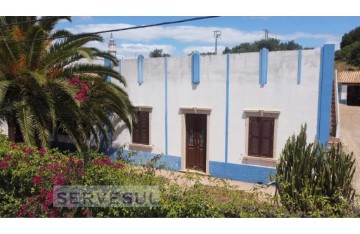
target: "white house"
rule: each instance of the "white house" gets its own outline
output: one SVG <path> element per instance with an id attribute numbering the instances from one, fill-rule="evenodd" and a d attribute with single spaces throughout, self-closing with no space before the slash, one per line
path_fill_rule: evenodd
<path id="1" fill-rule="evenodd" d="M 172 170 L 194 170 L 217 177 L 252 182 L 266 183 L 269 179 L 269 174 L 274 173 L 276 163 L 288 137 L 299 131 L 302 124 L 307 124 L 308 141 L 317 140 L 324 144 L 329 140 L 334 57 L 334 45 L 325 45 L 320 49 L 308 50 L 268 52 L 266 48 L 257 53 L 250 53 L 204 56 L 194 53 L 190 56 L 163 58 L 145 58 L 141 56 L 136 59 L 121 60 L 118 68 L 127 82 L 127 90 L 131 100 L 137 109 L 138 120 L 131 135 L 122 122 L 116 122 L 116 131 L 112 138 L 112 148 L 106 152 L 115 157 L 119 149 L 126 144 L 124 152 L 137 151 L 133 163 L 145 162 L 161 154 L 159 163 Z M 108 50 L 115 55 L 115 42 L 111 39 Z M 108 81 L 120 85 L 118 81 L 107 77 Z M 111 66 L 110 61 L 105 61 L 105 66 Z"/>
<path id="2" fill-rule="evenodd" d="M 360 71 L 343 71 L 337 73 L 337 77 L 339 89 L 340 102 L 344 104 L 356 106 L 360 106 Z"/>
<path id="3" fill-rule="evenodd" d="M 320 49 L 308 50 L 268 52 L 266 48 L 257 53 L 250 53 L 202 56 L 195 52 L 190 56 L 163 58 L 145 58 L 141 56 L 136 59 L 121 60 L 118 68 L 127 81 L 127 90 L 131 100 L 136 107 L 139 120 L 130 134 L 122 123 L 117 123 L 117 130 L 113 137 L 112 149 L 107 152 L 114 156 L 119 148 L 126 144 L 125 152 L 138 151 L 134 157 L 135 163 L 147 162 L 156 155 L 161 153 L 160 163 L 173 170 L 194 170 L 217 177 L 252 182 L 268 182 L 270 172 L 274 174 L 276 163 L 288 137 L 299 132 L 301 124 L 307 124 L 308 141 L 317 140 L 325 144 L 329 138 L 334 55 L 334 45 L 325 45 Z M 112 40 L 109 51 L 114 51 L 114 44 Z M 108 79 L 116 84 L 116 80 Z"/>

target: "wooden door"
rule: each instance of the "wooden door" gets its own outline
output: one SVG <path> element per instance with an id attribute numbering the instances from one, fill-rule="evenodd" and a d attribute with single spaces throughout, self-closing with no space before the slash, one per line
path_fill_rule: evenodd
<path id="1" fill-rule="evenodd" d="M 186 168 L 206 172 L 206 147 L 207 125 L 207 116 L 205 115 L 191 114 L 187 114 L 186 117 Z"/>

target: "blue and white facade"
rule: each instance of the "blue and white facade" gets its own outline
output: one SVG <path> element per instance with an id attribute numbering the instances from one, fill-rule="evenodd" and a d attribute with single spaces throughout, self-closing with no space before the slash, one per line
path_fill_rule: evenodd
<path id="1" fill-rule="evenodd" d="M 331 100 L 334 74 L 334 45 L 325 45 L 321 48 L 312 50 L 270 52 L 263 48 L 259 53 L 249 53 L 203 56 L 196 53 L 190 56 L 162 58 L 145 58 L 141 55 L 136 59 L 120 60 L 118 69 L 127 82 L 127 91 L 134 106 L 139 110 L 149 112 L 149 144 L 134 144 L 130 133 L 123 123 L 113 119 L 117 129 L 112 136 L 112 148 L 106 152 L 114 157 L 125 144 L 125 152 L 136 151 L 135 163 L 145 163 L 158 154 L 162 155 L 159 163 L 172 170 L 187 171 L 188 147 L 187 115 L 202 115 L 206 119 L 204 140 L 204 173 L 216 177 L 252 182 L 266 183 L 269 179 L 269 174 L 274 174 L 276 163 L 287 140 L 292 134 L 299 132 L 301 125 L 307 123 L 308 142 L 316 140 L 324 144 L 328 141 L 330 133 Z M 274 118 L 273 129 L 272 153 L 270 157 L 255 157 L 249 153 L 250 118 Z M 116 55 L 115 43 L 112 39 L 109 44 L 109 51 Z M 106 81 L 119 85 L 118 81 L 107 76 Z M 1 128 L 6 134 L 8 125 L 4 124 Z M 111 66 L 110 61 L 105 61 L 105 66 Z"/>
<path id="2" fill-rule="evenodd" d="M 334 45 L 325 45 L 321 49 L 309 50 L 268 52 L 265 48 L 258 53 L 200 56 L 196 53 L 191 56 L 163 58 L 144 58 L 121 60 L 119 69 L 127 82 L 127 90 L 133 104 L 140 110 L 149 111 L 149 145 L 133 144 L 131 135 L 121 122 L 117 123 L 116 131 L 113 137 L 112 149 L 107 152 L 114 155 L 119 148 L 126 144 L 125 152 L 138 151 L 134 158 L 137 163 L 145 162 L 158 154 L 163 154 L 160 161 L 166 168 L 174 170 L 186 170 L 186 114 L 199 114 L 206 115 L 206 174 L 217 177 L 252 182 L 267 182 L 270 174 L 274 174 L 277 161 L 288 137 L 299 132 L 301 124 L 307 124 L 308 142 L 318 140 L 324 144 L 329 140 L 332 83 L 333 77 Z M 268 158 L 250 156 L 248 152 L 249 117 L 274 117 L 273 157 Z M 116 84 L 117 80 L 110 80 Z"/>

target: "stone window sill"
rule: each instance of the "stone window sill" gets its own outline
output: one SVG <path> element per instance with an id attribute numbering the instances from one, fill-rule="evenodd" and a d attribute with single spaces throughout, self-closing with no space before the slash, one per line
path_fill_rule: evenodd
<path id="1" fill-rule="evenodd" d="M 130 145 L 129 143 L 129 149 L 132 150 L 138 151 L 151 152 L 153 150 L 153 146 L 152 145 L 148 145 L 142 144 L 131 143 Z"/>
<path id="2" fill-rule="evenodd" d="M 179 170 L 179 172 L 184 173 L 189 173 L 196 174 L 204 176 L 208 176 L 211 174 L 205 173 L 206 172 L 190 169 L 183 169 L 185 170 L 181 169 L 183 170 Z"/>
<path id="3" fill-rule="evenodd" d="M 242 162 L 244 163 L 242 164 L 255 165 L 256 165 L 268 167 L 276 167 L 277 161 L 277 159 L 271 158 L 260 157 L 250 156 L 243 156 Z"/>

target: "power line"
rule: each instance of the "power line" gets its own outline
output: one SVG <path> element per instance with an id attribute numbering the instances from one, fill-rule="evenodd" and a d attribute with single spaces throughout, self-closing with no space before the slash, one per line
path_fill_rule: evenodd
<path id="1" fill-rule="evenodd" d="M 54 18 L 58 18 L 58 16 L 51 16 L 53 17 L 41 18 L 38 19 L 25 21 L 13 23 L 8 24 L 0 25 L 0 28 L 4 28 L 16 25 L 19 25 L 31 23 L 40 21 L 47 20 Z"/>
<path id="2" fill-rule="evenodd" d="M 95 32 L 88 33 L 84 33 L 81 35 L 85 35 L 87 36 L 100 34 L 105 33 L 123 31 L 132 30 L 136 29 L 147 28 L 165 25 L 182 23 L 187 22 L 201 20 L 205 19 L 216 18 L 220 16 L 205 16 L 203 17 L 197 17 L 181 20 L 174 21 L 170 21 L 153 24 L 137 26 L 130 27 L 117 29 L 99 31 Z M 69 36 L 59 36 L 53 37 L 39 38 L 32 40 L 25 40 L 21 41 L 13 40 L 6 41 L 8 43 L 13 43 L 28 42 L 46 40 L 57 39 L 68 38 L 73 37 L 78 35 L 71 35 Z M 0 43 L 4 43 L 5 41 L 0 41 Z"/>

